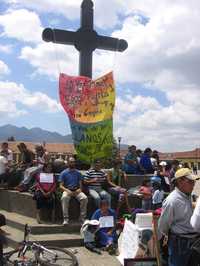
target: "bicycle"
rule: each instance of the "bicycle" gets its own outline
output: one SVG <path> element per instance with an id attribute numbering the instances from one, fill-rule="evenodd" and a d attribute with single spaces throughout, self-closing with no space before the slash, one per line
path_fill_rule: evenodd
<path id="1" fill-rule="evenodd" d="M 57 247 L 49 246 L 44 246 L 39 243 L 31 241 L 29 241 L 30 227 L 29 229 L 28 224 L 26 224 L 24 230 L 24 239 L 17 249 L 14 250 L 3 254 L 4 265 L 7 266 L 12 266 L 10 265 L 19 266 L 40 266 L 38 265 L 45 266 L 78 266 L 78 261 L 76 257 L 72 251 L 65 249 Z"/>

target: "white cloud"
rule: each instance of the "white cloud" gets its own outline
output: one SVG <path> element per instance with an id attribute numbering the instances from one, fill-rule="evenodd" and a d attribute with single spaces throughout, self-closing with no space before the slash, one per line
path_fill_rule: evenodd
<path id="1" fill-rule="evenodd" d="M 60 14 L 66 17 L 71 20 L 80 19 L 80 7 L 83 0 L 75 0 L 71 1 L 61 0 L 41 0 L 43 1 L 37 0 L 7 0 L 11 5 L 16 8 L 23 7 L 29 8 L 44 13 L 53 13 L 57 15 Z M 118 13 L 122 13 L 123 6 L 120 2 L 122 0 L 95 0 L 94 3 L 95 20 L 94 21 L 97 26 L 102 28 L 107 27 L 111 28 L 119 23 Z"/>
<path id="2" fill-rule="evenodd" d="M 26 10 L 27 9 L 20 9 L 16 10 L 8 10 L 5 14 L 1 15 L 0 16 L 0 24 L 3 28 L 3 36 L 4 36 L 17 39 L 24 42 L 30 42 L 37 43 L 42 41 L 41 36 L 42 32 L 42 28 L 41 23 L 39 17 L 35 12 Z"/>
<path id="3" fill-rule="evenodd" d="M 13 82 L 5 81 L 0 81 L 0 113 L 2 117 L 14 117 L 26 114 L 31 110 L 54 113 L 59 112 L 62 110 L 62 109 L 59 103 L 45 94 L 38 91 L 34 92 L 31 92 L 26 89 L 22 84 L 17 84 Z"/>
<path id="4" fill-rule="evenodd" d="M 75 49 L 75 48 L 69 46 L 56 44 L 43 43 L 38 45 L 34 48 L 27 46 L 22 49 L 21 53 L 20 58 L 28 61 L 36 70 L 35 74 L 44 74 L 49 76 L 52 78 L 58 77 L 58 74 L 61 72 L 67 73 L 73 75 L 77 75 L 78 71 L 78 53 Z"/>
<path id="5" fill-rule="evenodd" d="M 79 15 L 79 11 L 78 7 L 80 6 L 81 1 L 79 0 L 68 1 L 62 0 L 46 0 L 40 1 L 42 0 L 7 0 L 11 5 L 11 6 L 16 8 L 23 7 L 24 7 L 39 11 L 39 12 L 50 13 L 62 14 L 63 15 L 70 18 L 70 19 L 74 19 L 78 17 Z"/>
<path id="6" fill-rule="evenodd" d="M 200 109 L 200 105 L 198 102 L 200 95 L 200 90 L 191 90 L 189 91 L 185 90 L 180 98 L 180 92 L 174 93 L 174 98 L 171 98 L 171 104 L 168 106 L 161 106 L 156 99 L 149 97 L 141 97 L 130 95 L 128 97 L 117 99 L 116 104 L 116 109 L 114 118 L 115 124 L 115 135 L 123 137 L 123 143 L 135 144 L 143 148 L 149 146 L 163 151 L 173 151 L 190 149 L 199 146 L 200 115 L 199 117 Z"/>
<path id="7" fill-rule="evenodd" d="M 9 68 L 4 62 L 0 60 L 0 77 L 6 75 L 10 73 L 10 69 Z"/>

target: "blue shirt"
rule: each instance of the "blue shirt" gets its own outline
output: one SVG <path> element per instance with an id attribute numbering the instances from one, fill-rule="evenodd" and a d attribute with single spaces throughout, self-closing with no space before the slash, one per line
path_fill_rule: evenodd
<path id="1" fill-rule="evenodd" d="M 128 152 L 125 157 L 124 160 L 124 166 L 123 170 L 128 174 L 135 174 L 137 171 L 138 164 L 137 159 L 137 155 L 130 152 Z M 134 161 L 134 164 L 131 164 L 127 161 L 132 160 Z"/>
<path id="2" fill-rule="evenodd" d="M 102 216 L 103 218 L 103 216 L 100 209 L 97 209 L 93 214 L 91 219 L 94 220 L 99 220 Z M 116 213 L 113 209 L 109 208 L 108 211 L 107 217 L 108 216 L 113 216 L 114 220 L 114 224 L 116 222 L 117 218 Z M 100 230 L 103 229 L 102 227 Z M 106 229 L 107 231 L 107 228 Z"/>
<path id="3" fill-rule="evenodd" d="M 152 170 L 153 168 L 150 157 L 148 156 L 150 155 L 144 154 L 141 156 L 140 162 L 141 166 L 146 170 Z"/>
<path id="4" fill-rule="evenodd" d="M 108 234 L 110 235 L 106 234 L 110 231 L 111 228 L 100 228 L 97 233 L 98 238 L 99 236 L 99 241 L 101 246 L 106 246 L 111 242 L 117 242 L 117 238 L 116 231 L 114 229 L 112 233 L 112 235 Z M 92 214 L 92 219 L 97 220 L 98 220 L 103 216 L 100 209 L 97 209 L 93 215 Z M 115 221 L 113 222 L 116 223 L 117 217 L 115 211 L 109 208 L 108 211 L 108 216 L 112 216 L 114 220 Z M 114 225 L 114 227 L 113 229 L 115 228 L 115 223 Z"/>
<path id="5" fill-rule="evenodd" d="M 80 181 L 82 180 L 82 176 L 80 172 L 75 169 L 69 169 L 69 168 L 65 170 L 61 172 L 61 173 L 59 177 L 59 182 L 61 182 L 65 185 L 63 186 L 71 190 L 75 190 L 79 188 L 80 188 Z"/>

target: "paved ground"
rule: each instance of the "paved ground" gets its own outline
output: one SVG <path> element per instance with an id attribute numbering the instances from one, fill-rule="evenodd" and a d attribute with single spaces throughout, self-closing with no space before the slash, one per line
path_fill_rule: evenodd
<path id="1" fill-rule="evenodd" d="M 79 247 L 81 248 L 77 248 L 78 253 L 76 255 L 78 258 L 79 262 L 79 266 L 119 266 L 121 265 L 115 256 L 111 256 L 107 253 L 105 252 L 101 255 L 96 254 L 89 251 L 83 247 Z"/>

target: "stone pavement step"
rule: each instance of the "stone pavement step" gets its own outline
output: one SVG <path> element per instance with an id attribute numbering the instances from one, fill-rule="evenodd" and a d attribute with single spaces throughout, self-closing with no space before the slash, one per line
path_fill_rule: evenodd
<path id="1" fill-rule="evenodd" d="M 19 230 L 24 231 L 24 227 L 26 223 L 30 226 L 31 232 L 33 235 L 38 234 L 51 234 L 70 233 L 79 233 L 80 231 L 80 227 L 81 227 L 80 223 L 75 222 L 71 222 L 69 225 L 65 226 L 61 224 L 38 224 L 36 220 L 36 219 L 22 215 L 19 214 L 14 212 L 10 212 L 3 210 L 0 209 L 0 213 L 1 213 L 6 216 L 7 225 L 11 227 L 15 228 Z"/>
<path id="2" fill-rule="evenodd" d="M 80 235 L 80 234 L 40 234 L 36 235 L 30 235 L 29 240 L 32 241 L 39 242 L 43 245 L 48 245 L 62 247 L 72 247 L 77 246 L 75 247 L 82 246 L 83 244 L 83 240 Z M 10 247 L 14 248 L 18 247 L 19 243 L 23 241 L 24 233 L 20 230 L 16 229 L 9 226 L 5 226 L 4 229 L 8 234 L 6 236 L 8 243 Z"/>

